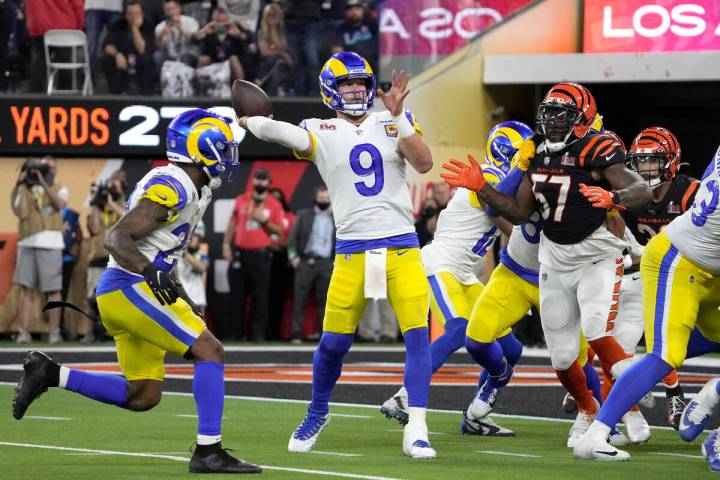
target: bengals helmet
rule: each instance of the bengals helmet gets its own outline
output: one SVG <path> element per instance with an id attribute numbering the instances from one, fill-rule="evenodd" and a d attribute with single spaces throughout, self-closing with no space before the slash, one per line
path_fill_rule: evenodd
<path id="1" fill-rule="evenodd" d="M 620 136 L 615 132 L 614 131 L 605 129 L 602 133 L 607 136 L 609 136 L 615 140 L 622 148 L 624 152 L 628 151 L 624 142 Z"/>
<path id="2" fill-rule="evenodd" d="M 633 141 L 627 159 L 631 168 L 647 181 L 651 188 L 657 187 L 664 181 L 672 181 L 681 166 L 681 149 L 678 140 L 668 129 L 661 127 L 652 127 L 642 130 Z"/>
<path id="3" fill-rule="evenodd" d="M 576 139 L 584 137 L 591 127 L 596 116 L 597 110 L 596 103 L 590 91 L 580 84 L 567 82 L 557 84 L 549 90 L 538 108 L 537 120 L 540 131 L 547 139 L 546 144 L 551 151 L 558 151 Z"/>

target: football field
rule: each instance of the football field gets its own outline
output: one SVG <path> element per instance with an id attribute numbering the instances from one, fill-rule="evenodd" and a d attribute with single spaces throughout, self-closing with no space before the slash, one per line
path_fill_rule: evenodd
<path id="1" fill-rule="evenodd" d="M 565 443 L 571 417 L 553 418 L 507 414 L 495 416 L 496 422 L 517 432 L 517 437 L 503 438 L 463 436 L 458 429 L 460 414 L 455 411 L 432 410 L 428 417 L 432 443 L 439 457 L 431 461 L 412 460 L 401 455 L 401 426 L 384 418 L 361 391 L 372 388 L 353 381 L 351 376 L 338 386 L 343 402 L 353 390 L 359 401 L 332 406 L 331 424 L 321 436 L 313 453 L 287 453 L 287 439 L 304 415 L 306 401 L 295 398 L 297 386 L 309 391 L 305 383 L 288 381 L 227 381 L 223 442 L 242 458 L 263 465 L 263 477 L 280 479 L 333 478 L 380 479 L 462 479 L 491 478 L 504 479 L 529 478 L 537 479 L 582 478 L 590 479 L 635 478 L 707 478 L 710 474 L 700 453 L 700 441 L 686 445 L 673 430 L 654 428 L 651 443 L 630 447 L 632 461 L 616 464 L 575 461 Z M 18 375 L 20 351 L 0 356 L 8 360 L 2 364 L 0 393 L 0 459 L 0 479 L 174 479 L 186 476 L 196 425 L 194 401 L 182 373 L 174 374 L 160 405 L 148 413 L 135 413 L 93 402 L 73 393 L 52 389 L 32 405 L 22 422 L 11 417 L 12 377 Z M 554 402 L 553 410 L 559 410 L 556 387 L 533 386 L 523 402 L 541 413 L 543 404 Z M 456 402 L 464 404 L 472 387 L 451 386 L 432 387 L 462 393 Z M 287 395 L 259 395 L 265 383 L 275 385 Z M 89 369 L 112 369 L 112 362 L 88 362 Z M 509 389 L 507 403 L 515 403 L 520 389 Z M 383 383 L 374 387 L 392 393 L 398 386 Z M 396 353 L 371 354 L 394 360 Z M 308 365 L 298 363 L 296 370 L 303 371 Z M 395 362 L 383 362 L 381 367 L 387 369 Z M 300 351 L 299 358 L 308 357 L 310 352 Z M 268 362 L 254 366 L 268 368 Z M 293 374 L 285 369 L 284 376 Z"/>

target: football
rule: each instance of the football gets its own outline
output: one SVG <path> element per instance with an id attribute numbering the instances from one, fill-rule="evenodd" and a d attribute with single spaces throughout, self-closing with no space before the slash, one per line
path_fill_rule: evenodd
<path id="1" fill-rule="evenodd" d="M 273 112 L 272 105 L 270 100 L 266 93 L 259 87 L 253 83 L 245 80 L 235 80 L 232 87 L 231 101 L 234 111 L 238 117 L 247 116 L 270 116 Z"/>

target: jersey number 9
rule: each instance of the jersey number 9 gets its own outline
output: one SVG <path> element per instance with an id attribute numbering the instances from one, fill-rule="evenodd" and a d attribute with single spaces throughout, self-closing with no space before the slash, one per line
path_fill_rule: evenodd
<path id="1" fill-rule="evenodd" d="M 718 206 L 720 199 L 720 182 L 714 181 L 710 181 L 705 185 L 707 191 L 704 191 L 702 196 L 698 194 L 691 210 L 691 219 L 693 224 L 699 227 L 704 226 L 708 219 L 709 215 L 713 213 Z"/>
<path id="2" fill-rule="evenodd" d="M 371 177 L 369 185 L 366 180 L 361 181 L 354 184 L 359 194 L 366 197 L 378 195 L 384 187 L 384 174 L 382 157 L 380 152 L 373 144 L 358 144 L 351 150 L 349 159 L 351 168 L 358 176 L 365 177 Z M 361 161 L 363 153 L 368 153 L 371 161 L 369 166 L 364 166 Z"/>

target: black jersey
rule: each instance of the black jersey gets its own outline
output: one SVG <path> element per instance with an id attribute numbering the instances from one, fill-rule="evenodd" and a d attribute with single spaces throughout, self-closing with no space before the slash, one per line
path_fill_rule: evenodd
<path id="1" fill-rule="evenodd" d="M 683 175 L 676 175 L 664 197 L 658 202 L 652 202 L 636 210 L 623 212 L 622 216 L 627 226 L 641 245 L 646 245 L 648 241 L 658 233 L 673 220 L 690 208 L 694 200 L 699 184 L 696 179 Z"/>
<path id="2" fill-rule="evenodd" d="M 594 169 L 601 169 L 611 165 L 625 162 L 625 149 L 610 136 L 591 132 L 558 152 L 550 152 L 541 146 L 539 151 L 534 158 L 528 171 L 535 195 L 545 222 L 543 231 L 547 238 L 558 244 L 575 244 L 583 240 L 604 223 L 607 210 L 594 207 L 590 202 L 579 190 L 580 183 L 590 186 L 599 186 L 609 191 L 610 186 L 606 180 L 598 181 L 593 179 L 590 172 Z"/>

